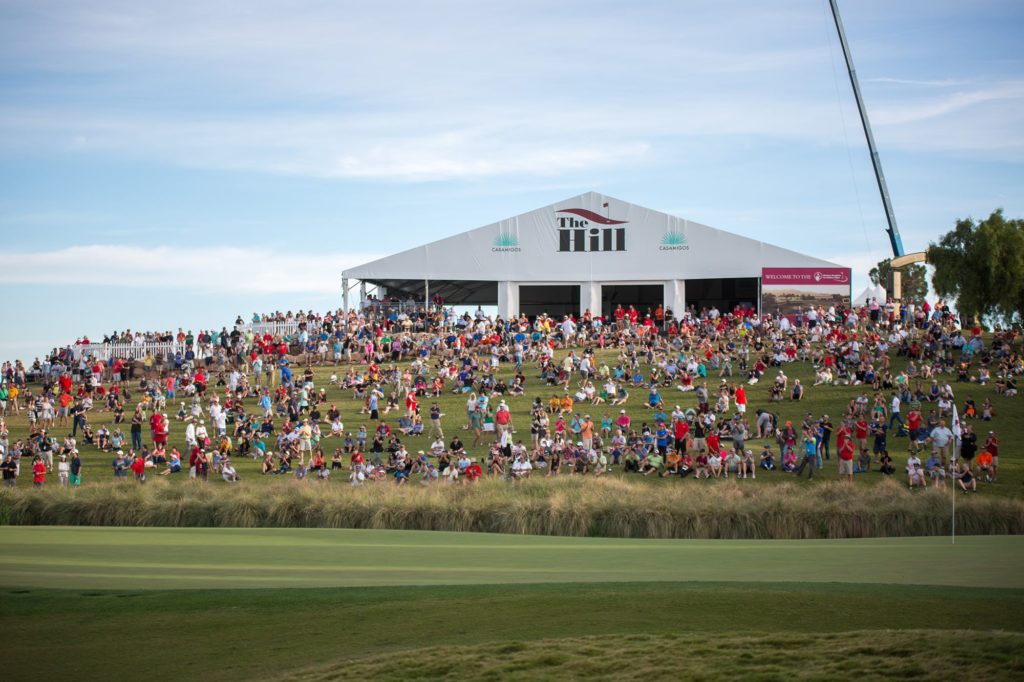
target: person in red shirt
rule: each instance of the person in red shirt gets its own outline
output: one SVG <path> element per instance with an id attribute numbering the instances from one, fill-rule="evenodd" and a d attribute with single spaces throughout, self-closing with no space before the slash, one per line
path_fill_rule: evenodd
<path id="1" fill-rule="evenodd" d="M 745 414 L 747 405 L 747 398 L 745 388 L 741 385 L 736 388 L 734 400 L 735 400 L 737 413 Z"/>
<path id="2" fill-rule="evenodd" d="M 149 419 L 149 423 L 151 431 L 151 437 L 154 441 L 157 432 L 161 426 L 162 416 L 159 412 L 154 412 Z"/>
<path id="3" fill-rule="evenodd" d="M 720 438 L 717 431 L 711 431 L 706 438 L 706 444 L 709 453 L 717 453 L 720 449 Z"/>
<path id="4" fill-rule="evenodd" d="M 839 471 L 840 479 L 852 483 L 853 477 L 853 463 L 855 446 L 850 437 L 850 432 L 847 425 L 843 423 L 836 432 L 838 453 L 839 453 Z"/>
<path id="5" fill-rule="evenodd" d="M 992 455 L 991 472 L 991 478 L 994 483 L 997 479 L 997 476 L 999 449 L 999 439 L 993 431 L 990 431 L 984 445 L 984 449 Z"/>
<path id="6" fill-rule="evenodd" d="M 469 481 L 474 483 L 479 481 L 482 475 L 482 469 L 478 462 L 474 459 L 465 470 L 463 482 Z"/>
<path id="7" fill-rule="evenodd" d="M 915 444 L 919 437 L 921 424 L 921 414 L 919 409 L 915 408 L 910 410 L 907 416 L 907 427 L 911 441 L 911 449 L 913 449 Z"/>
<path id="8" fill-rule="evenodd" d="M 687 441 L 690 429 L 689 424 L 685 419 L 678 419 L 674 426 L 674 444 L 676 452 L 682 454 L 687 451 Z"/>
<path id="9" fill-rule="evenodd" d="M 32 464 L 33 480 L 33 486 L 38 487 L 42 487 L 45 481 L 46 471 L 46 466 L 41 457 L 37 455 L 34 459 Z"/>
<path id="10" fill-rule="evenodd" d="M 857 448 L 861 454 L 868 451 L 867 442 L 869 427 L 865 417 L 862 416 L 854 425 L 854 430 Z"/>
<path id="11" fill-rule="evenodd" d="M 141 455 L 137 453 L 130 466 L 134 474 L 136 481 L 141 484 L 144 483 L 146 478 L 145 473 L 145 461 Z"/>
<path id="12" fill-rule="evenodd" d="M 625 311 L 621 304 L 619 304 L 614 311 L 613 314 L 614 319 L 617 325 L 621 328 L 623 320 L 625 315 Z"/>

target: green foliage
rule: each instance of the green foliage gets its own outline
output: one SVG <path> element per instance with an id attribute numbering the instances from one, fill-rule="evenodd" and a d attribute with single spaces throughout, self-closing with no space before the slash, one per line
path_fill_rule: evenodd
<path id="1" fill-rule="evenodd" d="M 1024 278 L 1020 277 L 1024 269 L 1024 219 L 1006 219 L 1001 209 L 995 211 L 985 220 L 977 223 L 972 219 L 958 220 L 954 229 L 942 236 L 937 244 L 931 244 L 928 251 L 928 260 L 935 268 L 933 287 L 940 296 L 955 297 L 957 308 L 963 318 L 1010 322 L 1019 319 L 1024 306 Z"/>
<path id="2" fill-rule="evenodd" d="M 913 303 L 920 303 L 924 301 L 928 292 L 927 270 L 923 264 L 913 264 L 901 269 L 902 277 L 902 300 Z M 888 289 L 892 270 L 891 265 L 891 259 L 887 258 L 881 261 L 868 272 L 871 283 L 875 285 L 882 285 Z"/>

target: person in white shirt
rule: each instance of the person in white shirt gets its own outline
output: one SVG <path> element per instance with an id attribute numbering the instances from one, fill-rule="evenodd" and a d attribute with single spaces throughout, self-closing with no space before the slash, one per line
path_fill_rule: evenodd
<path id="1" fill-rule="evenodd" d="M 533 467 L 530 461 L 523 455 L 518 455 L 512 465 L 512 473 L 515 478 L 527 478 L 532 471 Z"/>
<path id="2" fill-rule="evenodd" d="M 240 480 L 236 470 L 230 462 L 229 460 L 225 459 L 221 466 L 221 474 L 224 481 L 231 483 L 237 482 Z"/>
<path id="3" fill-rule="evenodd" d="M 58 472 L 60 484 L 63 487 L 67 487 L 69 483 L 70 467 L 70 463 L 68 462 L 66 454 L 61 454 L 59 463 L 58 464 Z"/>

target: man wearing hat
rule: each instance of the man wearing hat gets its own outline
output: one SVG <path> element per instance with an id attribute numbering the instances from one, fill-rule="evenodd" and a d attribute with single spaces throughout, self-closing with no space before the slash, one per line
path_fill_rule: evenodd
<path id="1" fill-rule="evenodd" d="M 71 485 L 76 486 L 81 484 L 82 461 L 78 449 L 74 448 L 71 452 L 71 457 L 69 470 L 70 476 L 69 476 Z"/>

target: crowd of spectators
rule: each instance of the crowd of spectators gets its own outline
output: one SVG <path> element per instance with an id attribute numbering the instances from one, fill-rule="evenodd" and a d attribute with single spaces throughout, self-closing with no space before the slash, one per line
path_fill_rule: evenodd
<path id="1" fill-rule="evenodd" d="M 443 305 L 398 307 L 382 302 L 358 310 L 255 315 L 218 331 L 110 334 L 105 342 L 176 342 L 174 355 L 146 354 L 141 360 L 97 359 L 62 348 L 29 366 L 8 362 L 0 368 L 0 438 L 6 480 L 16 480 L 21 460 L 32 459 L 34 478 L 65 466 L 67 484 L 81 482 L 80 447 L 111 453 L 114 476 L 144 481 L 148 472 L 239 480 L 232 457 L 257 458 L 262 474 L 326 479 L 341 469 L 354 486 L 377 480 L 436 482 L 475 481 L 487 475 L 515 480 L 538 475 L 602 476 L 615 469 L 642 476 L 745 479 L 775 471 L 811 477 L 835 454 L 842 479 L 873 470 L 889 476 L 898 473 L 888 448 L 892 438 L 908 438 L 907 484 L 912 488 L 954 480 L 966 491 L 998 476 L 998 439 L 992 431 L 979 445 L 971 427 L 963 428 L 960 458 L 953 458 L 951 419 L 991 421 L 997 413 L 988 399 L 977 405 L 969 394 L 973 385 L 994 384 L 998 395 L 1013 397 L 1023 366 L 1015 331 L 996 331 L 986 343 L 979 327 L 961 330 L 954 316 L 941 306 L 927 312 L 874 303 L 857 310 L 811 309 L 789 317 L 710 309 L 676 316 L 670 311 L 618 307 L 607 320 L 587 313 L 577 316 L 495 319 L 482 313 L 457 315 Z M 807 412 L 801 424 L 779 420 L 774 403 L 805 401 L 806 392 L 822 384 L 861 387 L 837 417 Z M 346 430 L 337 405 L 311 368 L 332 365 L 330 388 L 350 393 L 365 422 Z M 445 437 L 437 398 L 450 394 L 465 396 L 466 445 L 458 433 Z M 11 443 L 3 417 L 26 411 L 28 436 Z M 813 367 L 815 384 L 808 388 L 786 374 L 794 362 Z M 174 422 L 184 430 L 184 450 L 170 445 L 168 435 Z M 529 389 L 536 396 L 527 411 L 510 405 Z M 692 394 L 697 404 L 683 410 L 671 396 Z M 748 410 L 748 393 L 764 395 L 762 409 Z M 269 323 L 288 323 L 287 332 L 273 332 Z M 897 371 L 891 362 L 898 355 L 907 359 Z"/>

